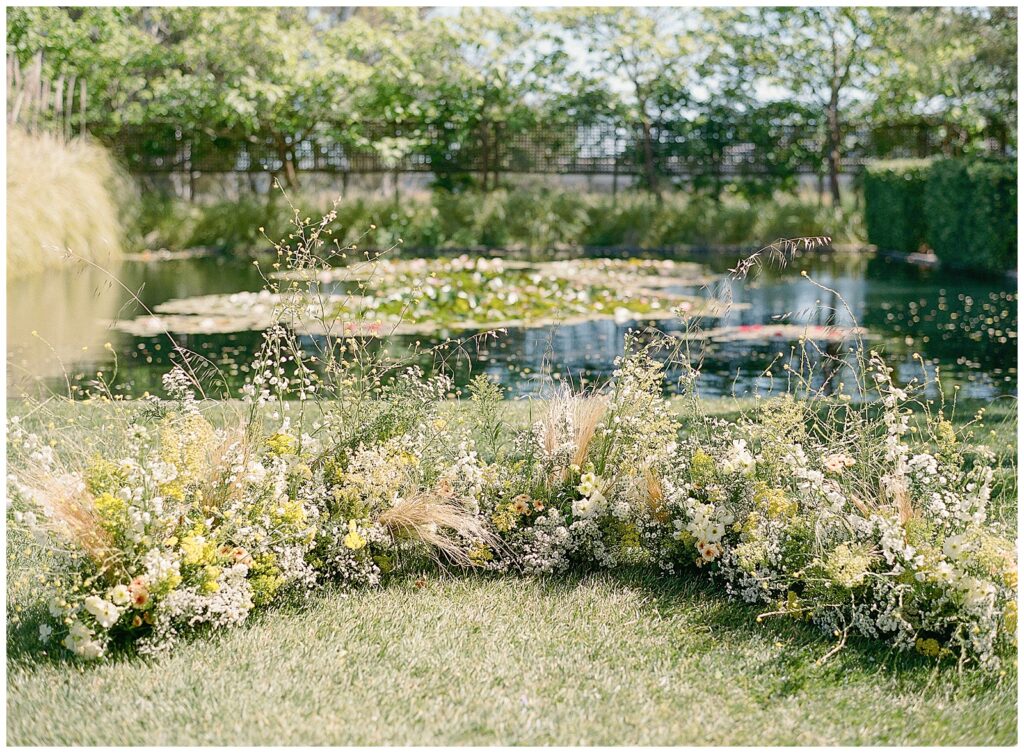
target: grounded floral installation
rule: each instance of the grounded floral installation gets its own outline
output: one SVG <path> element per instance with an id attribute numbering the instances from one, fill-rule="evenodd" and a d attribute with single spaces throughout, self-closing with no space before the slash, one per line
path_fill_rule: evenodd
<path id="1" fill-rule="evenodd" d="M 81 442 L 33 430 L 16 417 L 9 425 L 11 524 L 45 552 L 46 612 L 38 627 L 41 651 L 56 643 L 81 658 L 98 659 L 124 644 L 146 654 L 167 650 L 186 632 L 236 626 L 254 611 L 330 587 L 377 586 L 393 573 L 430 557 L 447 568 L 552 575 L 574 568 L 652 563 L 669 579 L 689 570 L 702 573 L 737 600 L 763 605 L 762 617 L 811 621 L 839 640 L 856 633 L 929 655 L 998 668 L 1016 644 L 1016 543 L 986 517 L 993 477 L 992 458 L 937 410 L 911 416 L 913 394 L 895 385 L 881 356 L 863 356 L 855 375 L 860 400 L 817 395 L 763 399 L 750 414 L 731 421 L 704 416 L 696 390 L 698 376 L 677 338 L 629 339 L 610 384 L 595 392 L 557 394 L 525 425 L 509 418 L 500 387 L 477 377 L 468 400 L 454 403 L 448 378 L 372 359 L 355 338 L 326 336 L 311 355 L 288 324 L 298 306 L 307 311 L 311 293 L 306 289 L 278 307 L 278 323 L 267 331 L 242 403 L 225 404 L 196 398 L 201 382 L 187 360 L 164 376 L 167 398 L 102 404 L 104 443 L 98 451 Z M 313 225 L 288 257 L 289 269 L 315 269 L 324 242 Z M 662 396 L 669 371 L 684 383 L 687 405 L 678 415 Z"/>

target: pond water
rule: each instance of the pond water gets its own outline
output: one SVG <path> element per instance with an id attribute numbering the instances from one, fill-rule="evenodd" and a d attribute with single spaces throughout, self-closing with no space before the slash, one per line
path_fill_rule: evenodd
<path id="1" fill-rule="evenodd" d="M 765 393 L 784 385 L 762 374 L 779 352 L 789 354 L 793 343 L 748 326 L 788 322 L 849 326 L 854 318 L 870 335 L 869 345 L 884 352 L 899 382 L 922 376 L 915 352 L 924 357 L 931 372 L 940 366 L 945 392 L 959 385 L 960 395 L 986 398 L 1016 394 L 1017 290 L 1012 281 L 978 279 L 867 255 L 805 255 L 783 270 L 762 270 L 755 279 L 728 281 L 727 270 L 736 259 L 727 256 L 690 256 L 718 278 L 716 296 L 727 290 L 735 305 L 711 327 L 734 334 L 706 346 L 701 367 L 701 392 L 706 395 Z M 170 300 L 209 294 L 259 290 L 264 281 L 254 262 L 216 256 L 150 262 L 126 261 L 108 274 L 92 268 L 15 282 L 8 289 L 8 389 L 13 395 L 42 388 L 77 395 L 99 374 L 120 394 L 161 393 L 160 378 L 172 362 L 173 347 L 167 336 L 139 336 L 112 329 L 109 323 L 141 315 L 140 302 L 150 308 Z M 480 371 L 503 383 L 510 396 L 543 395 L 561 381 L 598 383 L 612 373 L 614 359 L 623 352 L 623 335 L 645 322 L 604 319 L 574 324 L 531 328 L 513 327 L 496 339 L 469 342 L 449 362 L 459 387 Z M 261 341 L 260 332 L 174 335 L 177 343 L 206 357 L 219 370 L 234 396 L 246 377 L 248 360 Z M 393 337 L 373 344 L 397 355 L 407 354 L 417 342 L 422 350 L 441 344 L 449 335 L 463 337 L 472 333 L 437 332 Z M 664 320 L 654 323 L 661 330 L 682 332 L 681 323 Z M 811 284 L 799 271 L 836 292 L 842 299 Z M 424 355 L 418 359 L 428 368 L 434 358 Z M 678 294 L 697 294 L 701 290 L 680 288 Z"/>

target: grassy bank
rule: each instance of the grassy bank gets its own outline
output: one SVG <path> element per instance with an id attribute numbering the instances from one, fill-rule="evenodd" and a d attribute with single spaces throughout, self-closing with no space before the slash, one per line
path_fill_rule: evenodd
<path id="1" fill-rule="evenodd" d="M 106 150 L 94 143 L 75 139 L 69 142 L 47 134 L 27 134 L 13 127 L 8 131 L 7 152 L 7 270 L 9 277 L 17 277 L 66 265 L 65 256 L 68 251 L 79 257 L 107 265 L 120 254 L 123 234 L 119 203 L 128 186 Z"/>
<path id="2" fill-rule="evenodd" d="M 816 629 L 793 620 L 756 620 L 759 608 L 734 603 L 699 576 L 666 577 L 642 568 L 545 578 L 445 575 L 432 568 L 411 571 L 382 588 L 320 594 L 298 607 L 281 606 L 213 639 L 197 635 L 156 661 L 125 654 L 106 664 L 79 665 L 60 655 L 41 655 L 32 638 L 34 613 L 42 609 L 26 575 L 40 565 L 16 539 L 8 547 L 8 610 L 26 610 L 26 623 L 8 631 L 8 740 L 13 744 L 494 744 L 1011 744 L 1016 738 L 1016 665 L 1009 661 L 1001 674 L 957 670 L 954 663 L 897 653 L 878 642 L 857 639 L 825 663 L 818 663 L 834 643 Z M 1013 469 L 1017 404 L 1007 400 L 992 404 L 981 432 L 1002 457 L 992 513 L 1008 523 L 1017 516 Z M 69 421 L 100 435 L 109 406 L 72 404 L 26 419 L 57 433 Z M 731 418 L 750 405 L 747 401 L 713 400 L 706 407 L 713 414 Z M 531 403 L 508 404 L 520 422 L 531 419 Z M 957 412 L 958 423 L 968 421 L 980 404 L 964 403 Z M 230 420 L 236 405 L 222 404 L 221 422 Z"/>
<path id="3" fill-rule="evenodd" d="M 588 194 L 569 190 L 519 189 L 451 194 L 442 192 L 399 200 L 363 197 L 341 200 L 333 226 L 338 242 L 385 248 L 402 239 L 406 248 L 515 247 L 539 252 L 565 246 L 658 248 L 679 245 L 759 245 L 783 237 L 828 235 L 843 243 L 862 240 L 859 214 L 847 206 L 837 213 L 811 196 L 778 195 L 767 200 L 724 195 L 721 200 L 689 194 L 666 194 L 661 201 L 646 193 Z M 156 194 L 145 195 L 136 225 L 138 237 L 147 248 L 209 247 L 227 251 L 247 251 L 268 246 L 261 229 L 274 240 L 289 235 L 293 208 L 280 196 L 247 198 L 237 201 L 189 203 Z M 330 207 L 332 196 L 295 196 L 292 201 L 304 216 L 319 216 Z"/>

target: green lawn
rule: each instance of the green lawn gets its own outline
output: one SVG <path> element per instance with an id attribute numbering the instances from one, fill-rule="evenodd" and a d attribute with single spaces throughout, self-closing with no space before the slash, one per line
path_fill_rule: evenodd
<path id="1" fill-rule="evenodd" d="M 33 628 L 31 615 L 22 629 L 8 626 L 8 743 L 13 744 L 689 744 L 1014 744 L 1017 734 L 1016 666 L 1011 660 L 1002 675 L 992 675 L 893 652 L 878 643 L 857 639 L 823 665 L 817 662 L 833 646 L 830 639 L 809 626 L 787 620 L 756 621 L 757 609 L 728 601 L 719 589 L 697 576 L 669 578 L 638 569 L 544 579 L 478 576 L 447 577 L 433 570 L 410 574 L 376 590 L 319 595 L 301 606 L 277 608 L 215 638 L 194 637 L 157 661 L 126 654 L 106 664 L 84 665 L 40 653 L 27 636 Z M 33 564 L 9 541 L 8 605 L 28 609 L 36 600 L 24 577 Z M 997 516 L 1011 520 L 1017 505 L 1006 487 L 997 506 Z M 1011 423 L 997 425 L 999 442 L 1014 442 Z M 1012 420 L 1016 405 L 1003 411 Z"/>

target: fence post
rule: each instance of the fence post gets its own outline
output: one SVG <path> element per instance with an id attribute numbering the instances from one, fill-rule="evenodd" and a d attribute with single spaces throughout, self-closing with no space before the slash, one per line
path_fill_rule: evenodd
<path id="1" fill-rule="evenodd" d="M 481 165 L 482 179 L 482 188 L 486 193 L 487 187 L 489 171 L 489 145 L 487 135 L 487 130 L 486 123 L 482 123 L 482 126 L 479 128 L 481 141 L 481 151 L 482 161 Z"/>
<path id="2" fill-rule="evenodd" d="M 612 185 L 613 207 L 617 205 L 618 172 L 619 165 L 618 150 L 618 136 L 617 133 L 613 141 L 613 176 Z"/>

